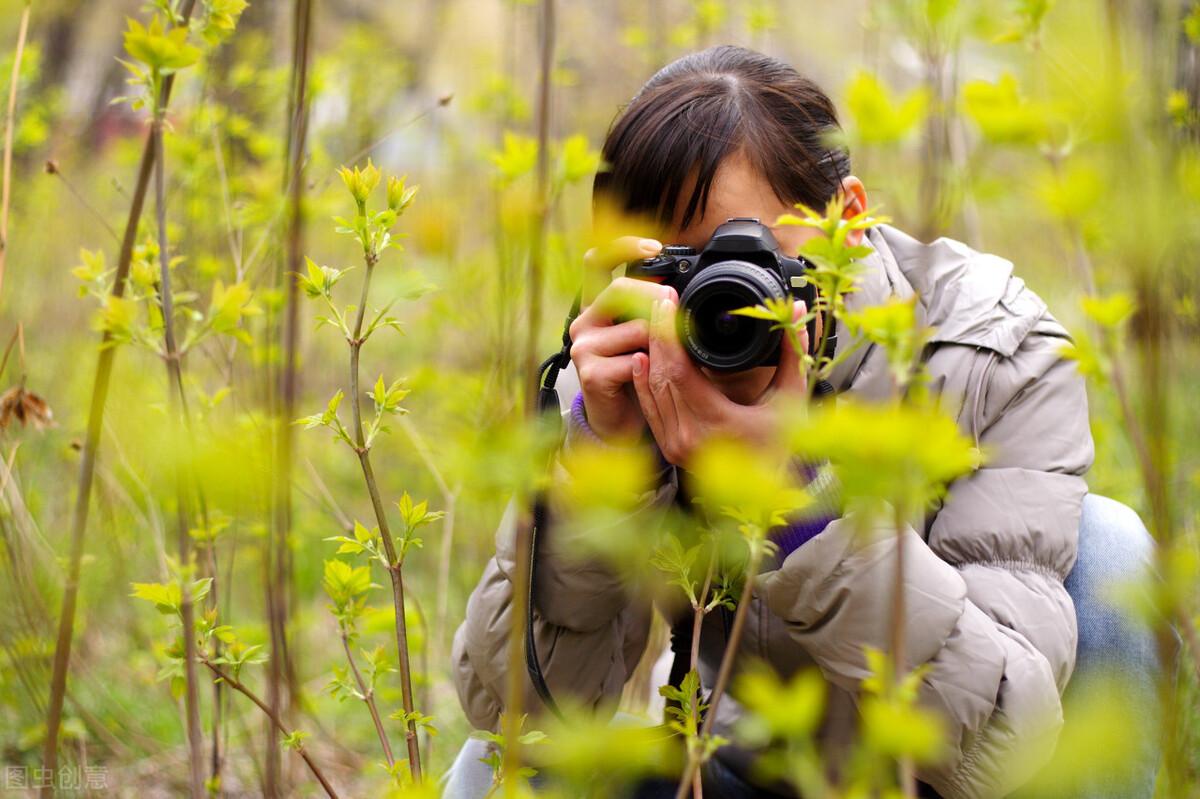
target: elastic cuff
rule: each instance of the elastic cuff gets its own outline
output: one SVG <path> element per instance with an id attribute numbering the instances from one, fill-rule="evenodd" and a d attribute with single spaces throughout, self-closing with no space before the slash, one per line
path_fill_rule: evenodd
<path id="1" fill-rule="evenodd" d="M 822 532 L 831 522 L 840 517 L 840 487 L 828 462 L 810 462 L 797 459 L 791 464 L 797 479 L 802 483 L 813 500 L 812 504 L 802 510 L 789 525 L 773 528 L 769 537 L 778 547 L 778 560 L 780 564 L 792 552 Z"/>
<path id="2" fill-rule="evenodd" d="M 655 456 L 657 470 L 660 477 L 670 464 L 662 454 L 653 437 L 647 432 L 643 437 L 643 442 L 633 445 L 615 444 L 600 437 L 591 427 L 587 419 L 583 395 L 580 389 L 573 400 L 567 417 L 565 445 L 567 449 L 578 446 L 580 442 L 586 442 L 590 445 L 616 451 L 635 449 L 642 446 L 650 446 Z"/>

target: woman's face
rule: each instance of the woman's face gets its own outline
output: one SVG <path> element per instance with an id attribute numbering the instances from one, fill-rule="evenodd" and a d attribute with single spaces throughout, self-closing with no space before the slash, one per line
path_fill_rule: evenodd
<path id="1" fill-rule="evenodd" d="M 798 226 L 777 226 L 773 223 L 783 214 L 796 212 L 793 206 L 780 200 L 764 177 L 759 174 L 741 152 L 737 151 L 727 156 L 720 164 L 713 180 L 702 218 L 694 218 L 685 229 L 678 226 L 685 205 L 694 184 L 694 176 L 683 185 L 673 224 L 664 234 L 663 243 L 686 245 L 700 250 L 707 244 L 717 226 L 734 217 L 756 217 L 770 229 L 784 253 L 795 255 L 806 240 L 822 234 L 813 228 Z M 763 366 L 737 372 L 716 372 L 702 365 L 700 371 L 731 400 L 746 405 L 754 404 L 765 390 L 775 373 L 776 366 Z M 861 182 L 851 175 L 843 180 L 843 188 L 850 198 L 848 213 L 856 213 L 866 208 L 866 197 Z M 858 243 L 859 233 L 850 239 L 850 243 Z"/>

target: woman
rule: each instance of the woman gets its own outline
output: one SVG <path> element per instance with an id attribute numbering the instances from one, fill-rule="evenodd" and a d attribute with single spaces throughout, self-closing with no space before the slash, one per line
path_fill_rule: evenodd
<path id="1" fill-rule="evenodd" d="M 930 666 L 918 700 L 945 720 L 952 756 L 916 773 L 927 796 L 973 797 L 1006 795 L 1047 762 L 1062 723 L 1061 697 L 1075 666 L 1080 629 L 1090 635 L 1098 609 L 1076 608 L 1065 580 L 1089 549 L 1076 550 L 1080 529 L 1129 573 L 1148 558 L 1145 532 L 1125 508 L 1088 494 L 1084 476 L 1093 458 L 1084 384 L 1071 362 L 1058 354 L 1069 335 L 1004 261 L 944 238 L 925 245 L 890 226 L 856 234 L 871 250 L 859 290 L 847 296 L 850 310 L 916 294 L 921 321 L 937 329 L 922 355 L 931 385 L 963 430 L 992 454 L 986 466 L 954 482 L 942 505 L 905 542 L 906 666 Z M 596 178 L 597 195 L 659 221 L 664 242 L 702 248 L 717 225 L 733 217 L 755 217 L 770 225 L 799 201 L 816 208 L 841 193 L 848 217 L 867 208 L 867 194 L 844 152 L 827 144 L 838 125 L 833 104 L 817 86 L 780 61 L 738 47 L 718 47 L 681 58 L 652 77 L 612 126 L 604 147 L 605 170 Z M 655 511 L 677 500 L 681 477 L 696 449 L 715 434 L 768 444 L 776 404 L 808 394 L 793 351 L 785 345 L 779 364 L 732 373 L 714 373 L 687 358 L 673 331 L 678 298 L 672 288 L 618 277 L 594 298 L 570 327 L 579 393 L 560 387 L 569 449 L 583 439 L 623 447 L 640 435 L 661 457 L 660 486 L 624 524 L 651 526 Z M 783 675 L 816 665 L 832 688 L 820 739 L 833 769 L 855 730 L 855 693 L 867 672 L 864 647 L 885 648 L 896 538 L 864 542 L 841 519 L 825 518 L 774 531 L 780 558 L 758 577 L 740 653 L 767 659 Z M 568 545 L 550 524 L 540 543 L 533 626 L 550 690 L 598 706 L 617 697 L 645 648 L 651 611 L 612 569 L 563 556 Z M 457 687 L 464 710 L 475 727 L 495 728 L 505 696 L 513 520 L 511 507 L 453 646 Z M 891 389 L 884 352 L 866 345 L 842 362 L 830 377 L 835 392 L 882 400 Z M 705 768 L 706 797 L 770 795 L 754 784 L 750 753 L 728 745 Z M 661 240 L 627 237 L 587 256 L 589 271 L 658 253 Z M 713 613 L 701 633 L 701 678 L 711 690 L 726 634 Z M 1079 647 L 1135 647 L 1131 668 L 1145 670 L 1153 665 L 1143 634 L 1125 633 Z M 631 295 L 654 301 L 653 321 L 612 318 Z M 784 252 L 795 253 L 814 229 L 778 226 L 772 229 Z M 724 702 L 716 730 L 729 730 L 737 707 Z M 467 778 L 456 772 L 451 788 L 462 792 Z M 573 479 L 558 460 L 555 479 Z M 524 708 L 540 703 L 530 688 Z M 1077 600 L 1095 588 L 1079 586 Z M 853 343 L 843 334 L 837 351 Z"/>

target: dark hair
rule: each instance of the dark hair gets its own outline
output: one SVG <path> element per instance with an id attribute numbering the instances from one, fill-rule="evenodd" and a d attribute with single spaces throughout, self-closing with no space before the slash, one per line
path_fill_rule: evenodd
<path id="1" fill-rule="evenodd" d="M 671 224 L 685 179 L 695 170 L 696 184 L 684 208 L 681 226 L 686 227 L 706 206 L 711 185 L 722 158 L 740 148 L 782 202 L 822 206 L 837 190 L 841 179 L 851 172 L 848 151 L 829 142 L 829 134 L 841 131 L 832 101 L 816 84 L 779 59 L 737 46 L 717 46 L 679 58 L 656 72 L 611 125 L 602 152 L 604 163 L 593 185 L 594 200 L 608 199 L 626 212 L 651 215 L 658 223 Z"/>

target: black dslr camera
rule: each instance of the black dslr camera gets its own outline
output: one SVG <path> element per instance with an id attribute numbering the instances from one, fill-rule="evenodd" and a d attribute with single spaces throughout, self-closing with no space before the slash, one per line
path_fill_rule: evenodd
<path id="1" fill-rule="evenodd" d="M 676 289 L 680 297 L 679 335 L 685 349 L 695 361 L 716 371 L 730 372 L 778 364 L 783 331 L 770 329 L 773 322 L 730 313 L 740 308 L 762 304 L 767 298 L 804 300 L 810 311 L 815 305 L 816 289 L 805 273 L 812 267 L 804 258 L 783 255 L 771 231 L 756 218 L 733 218 L 718 227 L 704 249 L 698 253 L 691 246 L 667 245 L 657 257 L 626 263 L 625 276 L 642 279 L 665 278 L 661 282 Z M 808 322 L 810 353 L 817 347 L 815 320 Z"/>

